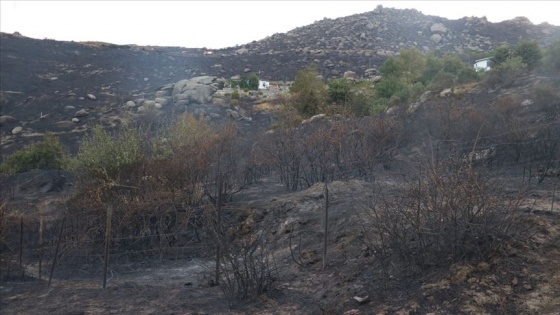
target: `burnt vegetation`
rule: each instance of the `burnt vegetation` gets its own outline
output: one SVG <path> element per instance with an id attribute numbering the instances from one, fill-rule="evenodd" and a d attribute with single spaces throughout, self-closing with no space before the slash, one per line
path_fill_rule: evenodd
<path id="1" fill-rule="evenodd" d="M 550 185 L 558 180 L 560 157 L 560 98 L 556 86 L 558 44 L 552 45 L 549 50 L 524 42 L 514 49 L 502 47 L 496 51 L 496 67 L 488 73 L 478 73 L 454 55 L 424 54 L 416 50 L 406 50 L 388 60 L 380 69 L 381 82 L 342 79 L 322 80 L 313 66 L 300 71 L 274 118 L 271 129 L 254 134 L 243 133 L 235 123 L 217 126 L 187 113 L 168 121 L 153 120 L 139 124 L 125 124 L 111 130 L 97 127 L 82 139 L 77 154 L 70 157 L 50 135 L 42 143 L 28 147 L 4 160 L 1 171 L 9 174 L 44 168 L 69 171 L 76 180 L 75 192 L 60 204 L 63 210 L 43 223 L 43 217 L 31 211 L 22 212 L 28 205 L 4 201 L 0 207 L 0 237 L 3 277 L 13 275 L 17 258 L 20 226 L 31 231 L 41 231 L 41 244 L 35 234 L 28 237 L 29 248 L 60 243 L 59 264 L 91 263 L 102 258 L 105 242 L 109 241 L 112 261 L 119 263 L 149 259 L 207 257 L 215 260 L 216 270 L 207 271 L 214 284 L 219 285 L 227 296 L 244 300 L 270 292 L 279 272 L 273 253 L 289 238 L 279 234 L 270 214 L 243 203 L 240 197 L 250 186 L 262 185 L 264 179 L 283 184 L 284 193 L 300 192 L 321 183 L 356 180 L 372 183 L 372 192 L 358 198 L 349 216 L 355 217 L 354 225 L 345 228 L 361 230 L 356 246 L 364 246 L 363 265 L 373 269 L 382 281 L 373 286 L 387 286 L 395 274 L 413 279 L 434 268 L 447 268 L 457 262 L 477 263 L 507 254 L 507 248 L 521 242 L 531 228 L 520 224 L 520 217 L 529 191 L 538 185 Z M 550 74 L 550 84 L 523 85 L 524 95 L 499 92 L 525 84 L 533 76 Z M 301 259 L 293 259 L 303 271 L 307 268 Z"/>

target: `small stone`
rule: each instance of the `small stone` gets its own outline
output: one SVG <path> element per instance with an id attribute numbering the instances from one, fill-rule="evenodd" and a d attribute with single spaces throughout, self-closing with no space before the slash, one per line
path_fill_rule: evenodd
<path id="1" fill-rule="evenodd" d="M 443 37 L 441 35 L 437 34 L 433 34 L 430 38 L 430 40 L 436 44 L 438 44 L 442 41 Z"/>
<path id="2" fill-rule="evenodd" d="M 67 105 L 69 106 L 65 106 L 64 109 L 66 111 L 72 111 L 76 109 L 76 108 L 75 106 Z"/>
<path id="3" fill-rule="evenodd" d="M 352 298 L 357 302 L 361 304 L 365 303 L 369 300 L 369 296 L 367 296 L 363 297 L 355 296 Z"/>
<path id="4" fill-rule="evenodd" d="M 480 262 L 477 266 L 477 270 L 482 272 L 486 272 L 489 271 L 490 267 L 488 263 L 486 262 Z"/>
<path id="5" fill-rule="evenodd" d="M 87 94 L 87 98 L 91 100 L 96 100 L 97 99 L 95 95 L 91 94 Z"/>
<path id="6" fill-rule="evenodd" d="M 155 103 L 154 106 L 156 109 L 161 109 L 163 107 L 162 104 L 158 103 Z"/>
<path id="7" fill-rule="evenodd" d="M 136 105 L 134 101 L 127 101 L 125 105 L 128 108 L 132 108 L 136 107 Z"/>
<path id="8" fill-rule="evenodd" d="M 145 82 L 150 80 L 148 79 L 150 78 L 145 77 L 144 80 Z"/>
<path id="9" fill-rule="evenodd" d="M 23 128 L 20 126 L 18 126 L 12 129 L 12 134 L 15 135 L 16 135 L 22 132 Z"/>
<path id="10" fill-rule="evenodd" d="M 155 98 L 155 102 L 160 104 L 164 106 L 168 104 L 169 103 L 169 99 L 168 98 L 158 97 L 160 98 Z"/>
<path id="11" fill-rule="evenodd" d="M 89 115 L 89 113 L 86 109 L 82 109 L 78 111 L 75 114 L 76 117 L 83 117 Z"/>
<path id="12" fill-rule="evenodd" d="M 528 290 L 532 290 L 534 288 L 529 284 L 527 283 L 526 282 L 523 286 L 524 289 Z"/>
<path id="13" fill-rule="evenodd" d="M 3 116 L 0 116 L 0 125 L 2 125 L 12 123 L 17 121 L 18 120 L 14 117 L 5 115 L 1 115 Z"/>
<path id="14" fill-rule="evenodd" d="M 446 88 L 448 89 L 444 89 L 440 94 L 440 97 L 445 97 L 449 96 L 452 92 L 453 91 L 449 88 Z"/>
<path id="15" fill-rule="evenodd" d="M 72 118 L 72 122 L 74 123 L 78 123 L 81 121 L 77 118 Z"/>

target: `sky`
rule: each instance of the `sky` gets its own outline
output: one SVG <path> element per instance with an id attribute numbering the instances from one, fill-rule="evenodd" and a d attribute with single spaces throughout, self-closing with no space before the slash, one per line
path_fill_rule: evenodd
<path id="1" fill-rule="evenodd" d="M 452 19 L 459 19 L 465 16 L 485 17 L 491 22 L 498 22 L 524 15 L 535 24 L 545 22 L 560 26 L 560 1 L 263 1 L 57 1 L 0 1 L 0 31 L 7 33 L 19 32 L 23 36 L 40 39 L 46 38 L 67 41 L 99 41 L 122 45 L 127 44 L 217 49 L 241 45 L 273 35 L 311 24 L 324 18 L 335 18 L 372 11 L 378 6 L 402 9 L 416 9 L 427 15 L 434 15 Z"/>

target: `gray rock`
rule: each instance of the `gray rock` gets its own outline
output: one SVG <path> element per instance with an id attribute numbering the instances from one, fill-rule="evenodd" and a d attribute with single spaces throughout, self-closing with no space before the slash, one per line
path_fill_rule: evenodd
<path id="1" fill-rule="evenodd" d="M 182 107 L 187 105 L 190 103 L 186 100 L 180 100 L 176 102 L 175 101 L 175 106 L 178 107 Z"/>
<path id="2" fill-rule="evenodd" d="M 87 98 L 91 100 L 96 100 L 97 99 L 95 95 L 91 94 L 87 94 Z"/>
<path id="3" fill-rule="evenodd" d="M 154 108 L 159 109 L 161 109 L 163 107 L 161 103 L 155 103 L 154 106 Z"/>
<path id="4" fill-rule="evenodd" d="M 370 68 L 365 70 L 365 76 L 368 77 L 372 77 L 378 74 L 378 69 L 374 68 Z"/>
<path id="5" fill-rule="evenodd" d="M 225 104 L 225 100 L 222 98 L 213 98 L 212 100 L 212 104 L 215 105 L 220 106 L 224 106 Z"/>
<path id="6" fill-rule="evenodd" d="M 447 88 L 440 92 L 440 97 L 446 97 L 450 95 L 451 93 L 452 95 L 452 90 L 449 88 Z"/>
<path id="7" fill-rule="evenodd" d="M 375 76 L 370 80 L 374 83 L 378 82 L 382 80 L 382 76 L 376 75 L 378 76 Z"/>
<path id="8" fill-rule="evenodd" d="M 162 105 L 163 106 L 167 105 L 168 103 L 169 105 L 169 98 L 160 97 L 155 99 L 155 103 L 158 103 Z"/>
<path id="9" fill-rule="evenodd" d="M 212 118 L 216 119 L 221 117 L 219 114 L 215 113 L 211 113 L 208 115 Z"/>
<path id="10" fill-rule="evenodd" d="M 437 44 L 438 44 L 442 41 L 443 37 L 441 35 L 437 34 L 433 34 L 430 38 L 431 41 Z"/>
<path id="11" fill-rule="evenodd" d="M 83 117 L 89 115 L 89 113 L 86 109 L 82 109 L 80 110 L 75 113 L 75 117 Z"/>
<path id="12" fill-rule="evenodd" d="M 12 123 L 17 121 L 17 119 L 16 118 L 12 116 L 3 115 L 1 116 L 0 117 L 0 125 L 4 125 Z"/>
<path id="13" fill-rule="evenodd" d="M 72 111 L 76 109 L 76 108 L 75 106 L 67 105 L 69 106 L 65 106 L 64 109 L 66 111 Z"/>
<path id="14" fill-rule="evenodd" d="M 441 23 L 436 23 L 432 25 L 430 29 L 432 33 L 445 33 L 447 32 L 447 28 Z"/>
<path id="15" fill-rule="evenodd" d="M 71 121 L 60 121 L 55 124 L 57 128 L 71 128 L 76 124 Z"/>
<path id="16" fill-rule="evenodd" d="M 235 54 L 240 55 L 244 55 L 249 53 L 249 50 L 246 48 L 240 48 L 242 49 L 237 49 L 239 50 L 235 51 Z"/>
<path id="17" fill-rule="evenodd" d="M 200 104 L 204 104 L 208 103 L 212 100 L 212 96 L 217 90 L 217 88 L 211 84 L 216 80 L 216 77 L 206 76 L 202 77 L 198 77 L 190 79 L 178 81 L 175 85 L 172 94 L 173 100 L 175 103 L 179 101 L 183 100 L 187 101 L 187 104 L 194 103 Z"/>
<path id="18" fill-rule="evenodd" d="M 161 91 L 156 91 L 155 96 L 156 98 L 160 98 L 169 96 L 170 92 L 170 90 L 159 90 Z"/>
<path id="19" fill-rule="evenodd" d="M 146 111 L 146 109 L 143 105 L 141 107 L 140 105 L 137 109 L 137 112 L 142 113 Z"/>
<path id="20" fill-rule="evenodd" d="M 356 79 L 357 77 L 356 73 L 352 71 L 345 71 L 343 75 L 343 78 L 352 79 Z"/>
<path id="21" fill-rule="evenodd" d="M 81 121 L 77 118 L 72 118 L 72 122 L 74 123 L 78 123 Z"/>
<path id="22" fill-rule="evenodd" d="M 366 26 L 367 29 L 372 30 L 378 28 L 381 24 L 381 22 L 377 21 L 371 21 L 373 22 L 369 22 Z"/>
<path id="23" fill-rule="evenodd" d="M 13 128 L 11 132 L 12 132 L 13 135 L 16 135 L 22 132 L 23 130 L 24 129 L 20 126 L 16 126 L 18 127 Z"/>
<path id="24" fill-rule="evenodd" d="M 145 100 L 143 104 L 144 108 L 150 108 L 155 106 L 156 102 L 153 100 Z"/>
<path id="25" fill-rule="evenodd" d="M 230 109 L 226 109 L 226 112 L 228 116 L 234 119 L 239 119 L 241 116 L 238 112 Z"/>
<path id="26" fill-rule="evenodd" d="M 136 105 L 134 101 L 130 101 L 126 102 L 125 106 L 128 108 L 132 108 L 136 107 Z"/>

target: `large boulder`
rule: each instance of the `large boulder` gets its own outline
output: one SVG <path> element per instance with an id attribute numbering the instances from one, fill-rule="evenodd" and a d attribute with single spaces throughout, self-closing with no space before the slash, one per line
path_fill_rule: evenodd
<path id="1" fill-rule="evenodd" d="M 182 101 L 186 101 L 188 105 L 194 103 L 199 104 L 206 104 L 212 102 L 212 95 L 217 91 L 216 87 L 211 84 L 215 82 L 216 77 L 208 76 L 203 76 L 179 81 L 174 85 L 172 94 L 173 100 L 176 103 Z"/>
<path id="2" fill-rule="evenodd" d="M 430 29 L 432 33 L 446 33 L 448 31 L 446 27 L 441 23 L 436 23 L 432 25 Z"/>

